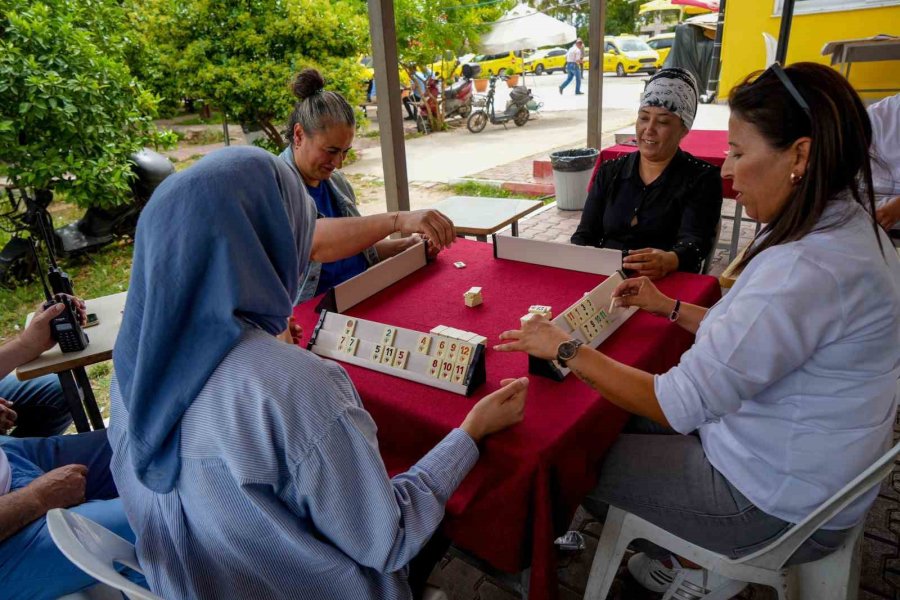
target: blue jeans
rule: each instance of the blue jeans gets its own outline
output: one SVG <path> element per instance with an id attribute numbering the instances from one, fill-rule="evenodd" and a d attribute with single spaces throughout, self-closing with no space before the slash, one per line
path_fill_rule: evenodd
<path id="1" fill-rule="evenodd" d="M 580 65 L 570 62 L 566 64 L 565 70 L 567 74 L 567 78 L 560 87 L 560 91 L 566 88 L 571 81 L 575 78 L 575 94 L 581 94 L 581 85 L 582 75 Z"/>
<path id="2" fill-rule="evenodd" d="M 0 381 L 0 397 L 12 402 L 17 415 L 16 427 L 8 434 L 16 438 L 35 437 L 45 437 L 62 434 L 72 422 L 72 416 L 64 397 L 59 379 L 56 375 L 47 375 L 27 381 L 20 381 L 11 373 Z"/>
<path id="3" fill-rule="evenodd" d="M 56 468 L 70 464 L 85 464 L 88 469 L 84 503 L 69 509 L 94 521 L 123 538 L 134 543 L 134 535 L 128 523 L 109 469 L 111 450 L 104 430 L 74 435 L 23 439 L 0 436 L 0 448 L 7 456 L 12 473 L 11 492 L 23 488 L 43 474 Z M 27 599 L 54 599 L 92 585 L 97 582 L 73 564 L 58 551 L 48 532 L 45 517 L 41 517 L 10 537 L 0 542 L 0 595 L 4 598 Z M 132 572 L 129 578 L 146 586 L 142 576 Z"/>

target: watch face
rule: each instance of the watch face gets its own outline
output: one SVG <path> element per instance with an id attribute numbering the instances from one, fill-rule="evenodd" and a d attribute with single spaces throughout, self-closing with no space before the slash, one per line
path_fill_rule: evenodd
<path id="1" fill-rule="evenodd" d="M 558 358 L 564 361 L 572 359 L 575 355 L 579 346 L 582 345 L 576 340 L 570 340 L 562 343 L 558 348 Z"/>

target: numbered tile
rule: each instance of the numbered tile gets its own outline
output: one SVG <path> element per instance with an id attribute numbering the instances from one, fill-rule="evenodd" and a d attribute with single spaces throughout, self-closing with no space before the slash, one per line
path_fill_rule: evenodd
<path id="1" fill-rule="evenodd" d="M 449 344 L 449 340 L 444 338 L 439 338 L 438 341 L 436 353 L 436 357 L 443 359 L 447 353 Z"/>
<path id="2" fill-rule="evenodd" d="M 384 350 L 384 346 L 381 344 L 375 344 L 373 351 L 371 355 L 371 361 L 377 363 L 381 363 L 382 358 Z"/>
<path id="3" fill-rule="evenodd" d="M 456 360 L 460 344 L 460 342 L 454 340 L 449 343 L 447 353 L 445 359 L 451 362 L 455 362 Z"/>
<path id="4" fill-rule="evenodd" d="M 587 321 L 579 327 L 579 329 L 586 341 L 590 342 L 596 335 L 594 327 L 592 321 Z"/>
<path id="5" fill-rule="evenodd" d="M 455 365 L 450 361 L 444 360 L 441 364 L 440 370 L 441 370 L 439 379 L 446 381 L 450 381 L 452 377 Z"/>
<path id="6" fill-rule="evenodd" d="M 453 373 L 451 381 L 458 384 L 463 384 L 465 380 L 465 377 L 467 369 L 465 365 L 460 364 L 456 364 L 453 369 Z"/>
<path id="7" fill-rule="evenodd" d="M 443 333 L 447 328 L 446 326 L 442 325 L 438 325 L 431 329 L 430 333 L 439 335 Z"/>
<path id="8" fill-rule="evenodd" d="M 596 312 L 596 309 L 590 297 L 586 297 L 581 304 L 587 309 L 588 314 L 592 314 Z"/>
<path id="9" fill-rule="evenodd" d="M 458 356 L 457 354 L 456 364 L 466 366 L 468 365 L 470 360 L 473 353 L 473 346 L 466 344 L 460 344 L 459 349 Z"/>
<path id="10" fill-rule="evenodd" d="M 345 352 L 351 355 L 355 356 L 357 352 L 359 344 L 359 339 L 354 337 L 349 337 L 346 345 L 345 346 Z"/>
<path id="11" fill-rule="evenodd" d="M 598 332 L 606 327 L 607 323 L 601 315 L 602 311 L 593 317 L 592 321 L 597 329 Z"/>
<path id="12" fill-rule="evenodd" d="M 348 318 L 345 322 L 344 327 L 343 334 L 347 336 L 354 336 L 355 330 L 357 323 L 356 319 Z"/>
<path id="13" fill-rule="evenodd" d="M 563 315 L 565 319 L 569 325 L 573 330 L 577 329 L 579 325 L 579 318 L 574 310 L 570 310 Z"/>
<path id="14" fill-rule="evenodd" d="M 381 364 L 392 365 L 394 360 L 396 356 L 397 349 L 392 346 L 385 346 L 381 361 Z"/>
<path id="15" fill-rule="evenodd" d="M 419 336 L 417 344 L 417 352 L 427 355 L 430 349 L 432 338 L 428 334 L 424 334 Z"/>
<path id="16" fill-rule="evenodd" d="M 351 337 L 347 335 L 343 335 L 338 338 L 336 349 L 340 352 L 344 352 L 348 343 Z"/>
<path id="17" fill-rule="evenodd" d="M 438 378 L 440 375 L 441 359 L 437 358 L 433 358 L 431 361 L 429 371 L 429 375 L 433 377 Z"/>
<path id="18" fill-rule="evenodd" d="M 393 346 L 397 331 L 395 327 L 386 327 L 384 331 L 382 339 L 382 343 L 386 346 Z"/>
<path id="19" fill-rule="evenodd" d="M 409 352 L 406 350 L 399 349 L 401 350 L 397 350 L 396 355 L 393 361 L 393 367 L 400 369 L 406 369 L 406 365 L 408 360 Z"/>

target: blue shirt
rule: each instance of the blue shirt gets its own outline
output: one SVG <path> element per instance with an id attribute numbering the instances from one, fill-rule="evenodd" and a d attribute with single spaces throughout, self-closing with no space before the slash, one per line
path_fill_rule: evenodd
<path id="1" fill-rule="evenodd" d="M 445 503 L 478 459 L 477 446 L 463 430 L 454 429 L 410 470 L 389 479 L 378 449 L 375 425 L 342 367 L 248 326 L 237 345 L 218 366 L 182 418 L 180 448 L 181 471 L 174 490 L 157 495 L 139 483 L 131 466 L 127 417 L 115 377 L 110 385 L 111 417 L 109 437 L 114 454 L 110 468 L 135 535 L 137 556 L 153 591 L 164 598 L 410 599 L 406 565 L 430 538 L 443 518 Z"/>
<path id="2" fill-rule="evenodd" d="M 364 255 L 361 253 L 349 258 L 323 264 L 316 294 L 320 294 L 337 285 L 365 271 L 368 265 Z M 325 181 L 321 181 L 318 186 L 305 185 L 307 190 L 313 199 L 320 215 L 329 218 L 339 218 L 344 216 L 336 200 L 330 192 L 330 188 Z"/>
<path id="3" fill-rule="evenodd" d="M 695 343 L 676 368 L 655 378 L 655 392 L 671 427 L 684 434 L 698 429 L 708 461 L 756 506 L 769 515 L 797 524 L 888 450 L 892 437 L 900 372 L 900 262 L 888 239 L 879 231 L 885 256 L 879 251 L 869 214 L 857 204 L 837 199 L 828 206 L 819 224 L 846 221 L 834 228 L 815 231 L 796 241 L 768 248 L 751 261 L 728 294 L 707 312 L 698 329 Z M 877 486 L 838 513 L 824 528 L 845 530 L 861 521 L 878 492 Z"/>

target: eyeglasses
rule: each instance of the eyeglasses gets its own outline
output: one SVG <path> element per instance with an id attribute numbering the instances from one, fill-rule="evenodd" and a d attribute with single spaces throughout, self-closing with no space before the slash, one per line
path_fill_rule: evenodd
<path id="1" fill-rule="evenodd" d="M 808 104 L 803 98 L 798 90 L 790 80 L 788 76 L 779 63 L 775 62 L 756 79 L 758 81 L 764 78 L 769 72 L 773 72 L 778 79 L 789 93 L 794 100 L 807 115 L 812 120 L 811 110 Z"/>

